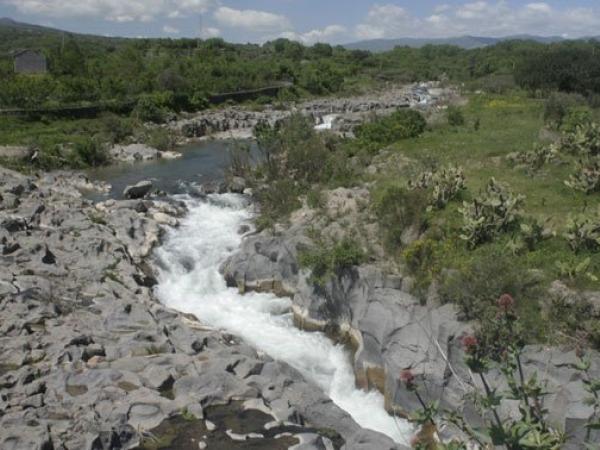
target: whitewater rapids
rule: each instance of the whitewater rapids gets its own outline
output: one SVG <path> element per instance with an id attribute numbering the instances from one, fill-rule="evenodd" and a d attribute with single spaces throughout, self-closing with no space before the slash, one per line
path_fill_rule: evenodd
<path id="1" fill-rule="evenodd" d="M 224 330 L 242 338 L 253 346 L 277 360 L 285 362 L 302 373 L 305 378 L 319 387 L 341 408 L 348 412 L 360 426 L 383 433 L 399 443 L 406 444 L 413 428 L 405 421 L 390 416 L 384 409 L 384 397 L 378 392 L 366 392 L 355 387 L 355 379 L 348 352 L 342 346 L 336 345 L 323 334 L 304 332 L 294 327 L 291 312 L 291 301 L 268 294 L 250 293 L 243 296 L 234 288 L 228 288 L 217 268 L 240 246 L 242 238 L 238 232 L 241 225 L 251 223 L 252 216 L 243 197 L 230 194 L 212 196 L 207 200 L 184 198 L 190 211 L 179 228 L 169 230 L 164 243 L 155 253 L 159 261 L 159 284 L 156 291 L 159 299 L 168 307 L 194 315 L 207 325 Z"/>

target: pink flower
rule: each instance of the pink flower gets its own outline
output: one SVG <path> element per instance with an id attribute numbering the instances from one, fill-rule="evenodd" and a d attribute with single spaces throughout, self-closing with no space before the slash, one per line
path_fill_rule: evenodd
<path id="1" fill-rule="evenodd" d="M 475 336 L 471 335 L 465 335 L 461 340 L 463 348 L 465 352 L 471 354 L 475 352 L 477 348 L 478 342 L 477 338 Z"/>
<path id="2" fill-rule="evenodd" d="M 400 375 L 400 379 L 402 383 L 404 383 L 407 388 L 410 389 L 414 387 L 414 383 L 415 377 L 414 375 L 410 369 L 406 369 L 401 371 Z"/>
<path id="3" fill-rule="evenodd" d="M 497 303 L 498 305 L 505 313 L 512 309 L 515 303 L 515 301 L 513 297 L 509 294 L 504 294 L 498 299 Z"/>

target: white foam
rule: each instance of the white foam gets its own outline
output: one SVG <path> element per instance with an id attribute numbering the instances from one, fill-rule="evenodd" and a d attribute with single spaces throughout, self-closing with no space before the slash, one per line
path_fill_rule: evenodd
<path id="1" fill-rule="evenodd" d="M 331 130 L 333 127 L 334 122 L 338 116 L 337 114 L 333 114 L 329 115 L 325 115 L 323 118 L 323 122 L 320 124 L 315 126 L 315 130 L 322 131 L 327 130 Z"/>
<path id="2" fill-rule="evenodd" d="M 251 215 L 240 196 L 228 195 L 212 196 L 210 202 L 188 199 L 189 214 L 181 223 L 180 227 L 169 231 L 165 243 L 156 252 L 161 267 L 157 295 L 164 304 L 180 311 L 196 315 L 200 320 L 210 326 L 220 328 L 241 337 L 256 348 L 265 352 L 275 359 L 286 362 L 298 370 L 310 381 L 316 384 L 340 407 L 345 410 L 363 427 L 378 431 L 389 436 L 397 442 L 405 444 L 411 435 L 412 427 L 405 421 L 393 418 L 385 411 L 383 396 L 378 392 L 367 392 L 357 389 L 349 355 L 343 347 L 336 345 L 321 333 L 308 333 L 294 327 L 290 311 L 291 301 L 266 294 L 251 293 L 243 296 L 235 289 L 228 288 L 217 268 L 241 245 L 241 238 L 237 231 L 242 224 L 251 220 Z"/>

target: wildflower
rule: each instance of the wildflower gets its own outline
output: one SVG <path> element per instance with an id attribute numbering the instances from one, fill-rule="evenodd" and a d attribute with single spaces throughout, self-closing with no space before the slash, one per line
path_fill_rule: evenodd
<path id="1" fill-rule="evenodd" d="M 476 337 L 472 335 L 465 335 L 462 339 L 462 345 L 466 353 L 471 354 L 475 353 L 477 349 L 478 341 Z"/>
<path id="2" fill-rule="evenodd" d="M 513 297 L 509 294 L 504 294 L 498 299 L 497 303 L 499 307 L 502 311 L 506 313 L 512 309 L 515 303 L 515 301 Z"/>
<path id="3" fill-rule="evenodd" d="M 411 390 L 414 389 L 415 385 L 414 383 L 415 377 L 411 370 L 407 369 L 401 371 L 400 378 L 401 382 L 405 385 L 407 389 Z"/>

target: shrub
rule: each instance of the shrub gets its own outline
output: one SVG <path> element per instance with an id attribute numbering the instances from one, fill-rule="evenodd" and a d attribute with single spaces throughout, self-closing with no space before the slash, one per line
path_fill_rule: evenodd
<path id="1" fill-rule="evenodd" d="M 419 239 L 408 246 L 402 255 L 402 256 L 412 274 L 419 274 L 428 272 L 434 264 L 435 258 L 435 253 L 436 245 L 434 241 L 430 239 Z"/>
<path id="2" fill-rule="evenodd" d="M 600 157 L 596 156 L 596 157 L 580 160 L 577 164 L 577 169 L 574 174 L 571 175 L 569 179 L 565 181 L 565 185 L 575 190 L 581 191 L 587 194 L 600 191 Z"/>
<path id="3" fill-rule="evenodd" d="M 234 177 L 242 177 L 244 178 L 250 175 L 252 166 L 251 161 L 251 150 L 250 146 L 244 143 L 237 143 L 229 149 L 229 162 L 227 170 L 228 175 Z"/>
<path id="4" fill-rule="evenodd" d="M 593 122 L 593 113 L 591 109 L 587 106 L 580 106 L 578 107 L 574 107 L 569 109 L 566 115 L 563 119 L 561 129 L 563 132 L 570 133 L 575 133 L 578 127 L 583 127 L 585 128 L 591 126 Z"/>
<path id="5" fill-rule="evenodd" d="M 593 156 L 600 155 L 600 126 L 594 123 L 588 123 L 576 127 L 574 131 L 566 133 L 560 141 L 561 151 L 575 155 L 586 156 Z"/>
<path id="6" fill-rule="evenodd" d="M 483 193 L 470 202 L 465 202 L 460 210 L 463 215 L 463 224 L 461 238 L 466 241 L 470 248 L 474 248 L 483 243 L 490 241 L 499 234 L 514 229 L 518 224 L 521 218 L 520 212 L 524 202 L 524 197 L 520 195 L 515 195 L 506 187 L 498 183 L 492 177 Z"/>
<path id="7" fill-rule="evenodd" d="M 255 132 L 262 155 L 262 163 L 269 179 L 290 178 L 302 183 L 306 182 L 311 183 L 321 181 L 324 177 L 326 163 L 330 156 L 330 152 L 325 144 L 324 138 L 314 130 L 314 125 L 310 119 L 299 114 L 295 114 L 274 127 L 264 123 L 257 126 Z"/>
<path id="8" fill-rule="evenodd" d="M 558 270 L 558 276 L 562 279 L 567 279 L 570 281 L 576 281 L 587 280 L 595 283 L 598 282 L 598 278 L 591 270 L 592 260 L 589 256 L 583 260 L 571 259 L 556 261 L 556 267 Z"/>
<path id="9" fill-rule="evenodd" d="M 133 112 L 134 116 L 140 120 L 146 122 L 162 123 L 165 120 L 170 108 L 172 105 L 172 94 L 166 93 L 156 93 L 152 94 L 146 94 L 139 97 L 137 104 Z"/>
<path id="10" fill-rule="evenodd" d="M 466 265 L 458 270 L 449 271 L 442 277 L 439 292 L 441 300 L 445 303 L 453 303 L 457 305 L 464 319 L 470 320 L 475 319 L 483 320 L 495 312 L 496 300 L 505 292 L 524 300 L 519 305 L 525 320 L 532 323 L 529 332 L 529 337 L 534 337 L 541 333 L 539 329 L 545 326 L 539 322 L 538 299 L 542 291 L 540 284 L 533 275 L 522 266 L 511 256 L 499 252 L 497 248 L 480 248 Z"/>
<path id="11" fill-rule="evenodd" d="M 445 208 L 450 201 L 458 197 L 466 189 L 464 171 L 459 167 L 450 166 L 439 170 L 425 171 L 418 176 L 416 181 L 409 181 L 409 188 L 414 190 L 419 189 L 429 190 L 430 194 L 429 205 L 434 208 L 441 209 Z"/>
<path id="12" fill-rule="evenodd" d="M 307 206 L 312 209 L 319 209 L 324 206 L 325 200 L 322 192 L 320 188 L 316 187 L 308 191 L 306 198 Z"/>
<path id="13" fill-rule="evenodd" d="M 584 250 L 595 251 L 600 250 L 600 219 L 597 215 L 593 216 L 578 215 L 569 217 L 566 230 L 564 236 L 572 250 L 577 253 Z"/>
<path id="14" fill-rule="evenodd" d="M 173 149 L 176 145 L 176 137 L 169 129 L 165 128 L 153 128 L 147 135 L 145 141 L 146 144 L 161 151 L 165 151 Z"/>
<path id="15" fill-rule="evenodd" d="M 426 122 L 423 116 L 417 111 L 410 109 L 401 109 L 387 117 L 378 118 L 371 122 L 360 125 L 355 131 L 356 136 L 362 145 L 366 147 L 369 151 L 376 151 L 384 147 L 402 139 L 413 138 L 422 134 L 425 130 L 426 126 Z"/>
<path id="16" fill-rule="evenodd" d="M 449 125 L 454 127 L 463 126 L 465 123 L 465 118 L 462 110 L 454 106 L 449 106 L 447 112 L 447 120 Z"/>
<path id="17" fill-rule="evenodd" d="M 257 221 L 258 227 L 262 229 L 272 226 L 277 222 L 285 218 L 292 212 L 301 206 L 298 196 L 302 194 L 302 190 L 297 183 L 290 179 L 280 179 L 273 181 L 257 190 L 256 197 L 260 206 L 260 215 Z"/>
<path id="18" fill-rule="evenodd" d="M 118 117 L 116 114 L 108 113 L 101 117 L 100 121 L 103 128 L 107 134 L 110 143 L 115 144 L 120 143 L 133 134 L 133 126 L 130 119 Z"/>
<path id="19" fill-rule="evenodd" d="M 514 153 L 509 154 L 507 157 L 508 161 L 516 165 L 521 165 L 535 171 L 539 170 L 546 164 L 557 161 L 559 158 L 559 151 L 557 145 L 553 144 L 548 145 L 536 145 L 533 150 Z"/>
<path id="20" fill-rule="evenodd" d="M 525 246 L 528 251 L 534 251 L 539 244 L 546 239 L 552 236 L 552 233 L 548 230 L 541 224 L 535 219 L 529 219 L 528 221 L 520 224 L 520 236 Z"/>
<path id="21" fill-rule="evenodd" d="M 310 250 L 303 250 L 299 252 L 299 262 L 300 266 L 311 270 L 311 280 L 317 284 L 322 285 L 332 276 L 353 266 L 360 265 L 366 258 L 366 254 L 356 242 L 356 241 L 349 238 L 345 238 L 332 246 L 319 245 L 315 248 Z"/>
<path id="22" fill-rule="evenodd" d="M 393 251 L 399 249 L 402 245 L 402 236 L 406 229 L 410 227 L 416 227 L 420 230 L 425 226 L 425 207 L 427 204 L 427 195 L 425 191 L 421 190 L 410 190 L 396 184 L 388 184 L 376 188 L 372 194 L 372 208 L 377 218 L 379 227 L 384 232 L 384 242 L 386 249 Z"/>
<path id="23" fill-rule="evenodd" d="M 105 146 L 96 140 L 91 138 L 88 138 L 75 144 L 71 154 L 72 163 L 74 166 L 85 167 L 95 167 L 107 164 L 110 159 L 109 154 Z"/>
<path id="24" fill-rule="evenodd" d="M 579 94 L 574 94 L 559 92 L 553 92 L 546 101 L 544 109 L 544 122 L 557 129 L 561 127 L 563 124 L 564 119 L 572 108 L 586 105 L 586 101 L 584 97 Z"/>
<path id="25" fill-rule="evenodd" d="M 189 101 L 190 107 L 193 111 L 201 111 L 209 108 L 210 104 L 209 100 L 207 96 L 204 92 L 195 92 L 192 96 Z"/>

